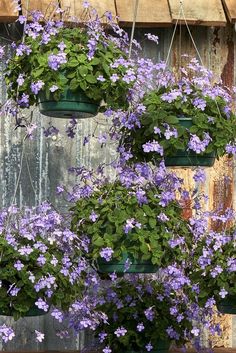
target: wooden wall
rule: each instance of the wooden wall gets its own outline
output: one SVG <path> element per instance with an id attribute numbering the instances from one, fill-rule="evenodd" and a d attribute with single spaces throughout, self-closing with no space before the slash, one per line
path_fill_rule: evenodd
<path id="1" fill-rule="evenodd" d="M 59 209 L 63 209 L 67 205 L 56 198 L 55 192 L 56 186 L 60 184 L 72 185 L 75 181 L 75 177 L 67 173 L 69 166 L 80 166 L 95 167 L 100 161 L 108 163 L 114 159 L 115 153 L 115 146 L 110 146 L 104 150 L 100 149 L 94 140 L 83 148 L 83 139 L 85 135 L 93 132 L 98 117 L 79 121 L 75 140 L 69 140 L 64 133 L 67 120 L 52 119 L 41 116 L 38 111 L 34 111 L 34 118 L 40 126 L 36 134 L 36 140 L 26 140 L 23 147 L 23 131 L 14 129 L 14 124 L 2 115 L 0 122 L 0 207 L 7 206 L 12 202 L 15 189 L 19 177 L 19 187 L 16 193 L 16 204 L 21 205 L 36 205 L 43 200 L 47 199 L 54 203 Z M 202 59 L 205 65 L 213 70 L 228 85 L 233 85 L 235 78 L 235 34 L 233 25 L 229 25 L 220 28 L 191 26 L 192 34 L 200 53 Z M 38 319 L 23 319 L 15 325 L 17 329 L 17 339 L 13 342 L 1 345 L 0 349 L 9 350 L 69 350 L 81 348 L 83 344 L 83 337 L 60 341 L 56 335 L 57 328 L 47 315 Z M 210 196 L 208 207 L 216 207 L 222 204 L 226 206 L 234 203 L 234 162 L 223 159 L 207 170 L 207 181 L 203 188 Z M 159 46 L 149 42 L 144 42 L 143 55 L 153 58 L 158 61 L 165 58 L 169 49 L 170 41 L 173 32 L 173 28 L 148 29 L 159 36 L 160 40 Z M 171 54 L 171 63 L 179 66 L 181 54 L 186 53 L 196 55 L 194 48 L 184 25 L 178 28 Z M 227 316 L 223 318 L 226 329 L 223 339 L 215 344 L 229 346 L 236 345 L 236 340 L 232 332 L 236 331 L 236 323 L 231 316 Z M 43 128 L 47 127 L 50 122 L 61 129 L 60 136 L 55 140 L 43 137 Z M 179 175 L 183 176 L 189 189 L 193 188 L 192 177 L 192 170 L 175 170 Z M 47 337 L 44 343 L 36 345 L 32 337 L 34 329 L 45 332 Z M 0 101 L 4 102 L 6 95 L 2 71 L 6 63 L 0 62 Z M 144 39 L 145 30 L 137 28 L 134 35 L 139 39 Z M 8 43 L 1 40 L 0 45 L 8 45 Z M 106 129 L 105 125 L 100 129 Z"/>

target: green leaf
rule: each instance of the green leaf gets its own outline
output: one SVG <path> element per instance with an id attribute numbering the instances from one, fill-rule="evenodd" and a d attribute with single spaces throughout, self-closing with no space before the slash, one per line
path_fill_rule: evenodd
<path id="1" fill-rule="evenodd" d="M 87 82 L 93 84 L 93 83 L 97 83 L 97 80 L 95 76 L 94 78 L 94 76 L 90 74 L 86 76 L 85 79 Z"/>
<path id="2" fill-rule="evenodd" d="M 40 76 L 44 71 L 44 69 L 46 68 L 42 67 L 38 69 L 33 72 L 33 77 L 36 78 Z"/>
<path id="3" fill-rule="evenodd" d="M 104 241 L 102 237 L 97 237 L 95 241 L 94 239 L 92 242 L 93 245 L 100 247 L 104 245 Z"/>
<path id="4" fill-rule="evenodd" d="M 78 71 L 81 76 L 86 78 L 86 77 L 88 74 L 88 70 L 86 66 L 79 66 Z"/>
<path id="5" fill-rule="evenodd" d="M 74 78 L 74 79 L 71 80 L 70 85 L 70 89 L 72 90 L 76 90 L 80 85 L 80 84 L 78 80 Z"/>
<path id="6" fill-rule="evenodd" d="M 79 63 L 77 59 L 73 58 L 72 58 L 68 61 L 67 66 L 70 67 L 75 67 L 79 65 Z"/>
<path id="7" fill-rule="evenodd" d="M 92 65 L 96 65 L 100 64 L 100 59 L 95 57 L 95 59 L 94 57 L 90 63 Z"/>
<path id="8" fill-rule="evenodd" d="M 108 76 L 110 76 L 110 72 L 109 67 L 104 61 L 102 64 L 102 66 L 105 72 Z"/>
<path id="9" fill-rule="evenodd" d="M 150 217 L 149 222 L 150 227 L 154 229 L 156 226 L 156 219 L 155 218 L 151 218 Z"/>

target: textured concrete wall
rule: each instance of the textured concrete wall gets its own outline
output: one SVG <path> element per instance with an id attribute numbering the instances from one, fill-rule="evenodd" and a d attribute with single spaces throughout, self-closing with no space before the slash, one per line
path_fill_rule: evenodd
<path id="1" fill-rule="evenodd" d="M 75 140 L 71 140 L 66 137 L 64 132 L 67 121 L 59 119 L 52 119 L 41 116 L 36 109 L 33 114 L 33 118 L 40 126 L 34 140 L 26 140 L 23 144 L 24 131 L 19 129 L 14 130 L 14 124 L 5 117 L 1 117 L 0 124 L 0 207 L 10 205 L 13 201 L 20 205 L 36 205 L 46 199 L 51 201 L 60 209 L 67 206 L 55 197 L 55 189 L 58 184 L 72 185 L 75 181 L 75 177 L 67 173 L 69 166 L 80 166 L 95 167 L 100 162 L 110 163 L 115 157 L 115 145 L 111 146 L 101 150 L 94 140 L 83 148 L 83 139 L 85 135 L 92 134 L 96 126 L 96 120 L 101 121 L 102 117 L 79 121 Z M 233 85 L 235 74 L 235 67 L 234 63 L 235 53 L 234 43 L 235 37 L 233 26 L 219 29 L 200 27 L 191 27 L 192 34 L 204 64 L 215 71 L 227 85 Z M 59 340 L 56 334 L 56 329 L 48 314 L 47 316 L 33 319 L 23 319 L 16 324 L 17 330 L 17 339 L 1 348 L 8 350 L 26 350 L 44 349 L 50 350 L 77 349 L 82 343 L 82 337 L 71 340 Z M 214 167 L 207 169 L 207 181 L 203 189 L 210 195 L 208 207 L 216 207 L 222 204 L 226 207 L 232 204 L 234 187 L 233 168 L 232 162 L 224 159 L 217 161 Z M 144 39 L 143 34 L 150 31 L 159 35 L 160 43 L 158 47 L 153 43 L 144 43 L 143 55 L 158 60 L 166 58 L 171 40 L 173 29 L 145 30 L 138 29 L 135 31 L 137 39 Z M 172 50 L 170 60 L 172 64 L 177 65 L 181 62 L 181 54 L 187 53 L 196 56 L 196 52 L 185 27 L 181 26 L 177 31 Z M 222 320 L 226 328 L 224 336 L 216 345 L 232 346 L 232 342 L 236 347 L 236 339 L 232 332 L 232 316 L 225 316 Z M 43 137 L 43 127 L 47 127 L 50 122 L 61 130 L 60 136 L 55 140 Z M 39 346 L 32 339 L 34 329 L 47 332 L 47 337 L 44 343 Z M 180 169 L 176 172 L 185 179 L 186 186 L 190 189 L 194 187 L 192 180 L 192 171 Z M 5 100 L 5 88 L 1 72 L 5 64 L 3 61 L 0 65 L 0 103 Z M 106 125 L 99 125 L 99 129 L 106 129 Z M 233 332 L 236 328 L 236 319 L 233 323 Z M 100 130 L 96 130 L 97 135 Z"/>

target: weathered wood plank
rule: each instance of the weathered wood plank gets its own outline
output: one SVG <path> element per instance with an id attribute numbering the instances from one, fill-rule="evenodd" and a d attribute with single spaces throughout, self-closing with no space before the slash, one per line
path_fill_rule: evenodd
<path id="1" fill-rule="evenodd" d="M 236 0 L 222 0 L 224 5 L 225 10 L 228 17 L 231 22 L 236 22 Z"/>
<path id="2" fill-rule="evenodd" d="M 172 21 L 169 9 L 168 0 L 155 1 L 153 0 L 139 0 L 138 5 L 136 24 L 137 26 L 150 27 L 158 27 L 171 25 Z M 132 25 L 134 16 L 135 0 L 115 0 L 116 2 L 117 15 L 119 16 L 119 22 L 121 25 L 125 25 L 129 26 Z"/>
<path id="3" fill-rule="evenodd" d="M 17 12 L 16 6 L 12 1 L 6 0 L 0 0 L 0 22 L 4 22 L 9 23 L 13 22 L 17 19 L 18 15 L 18 10 Z"/>
<path id="4" fill-rule="evenodd" d="M 62 0 L 60 1 L 62 9 L 67 10 L 68 15 L 73 19 L 73 17 L 77 17 L 81 18 L 85 12 L 85 10 L 83 6 L 83 1 L 79 0 Z M 99 18 L 100 17 L 102 17 L 106 11 L 110 11 L 111 12 L 113 17 L 117 16 L 116 15 L 116 10 L 114 0 L 89 0 L 89 4 L 97 10 Z"/>
<path id="5" fill-rule="evenodd" d="M 59 4 L 59 0 L 52 1 L 48 0 L 21 0 L 22 6 L 22 11 L 24 15 L 33 11 L 37 10 L 43 13 L 45 17 L 46 18 L 50 18 L 54 17 L 57 3 Z"/>
<path id="6" fill-rule="evenodd" d="M 185 19 L 188 24 L 202 25 L 207 26 L 225 26 L 227 21 L 224 12 L 223 6 L 221 0 L 210 0 L 212 1 L 200 0 L 195 1 L 189 0 L 184 0 L 182 3 L 182 7 L 183 11 L 181 11 L 181 4 L 179 0 L 169 0 L 170 10 L 173 22 L 175 24 L 177 20 L 180 23 L 185 23 Z"/>

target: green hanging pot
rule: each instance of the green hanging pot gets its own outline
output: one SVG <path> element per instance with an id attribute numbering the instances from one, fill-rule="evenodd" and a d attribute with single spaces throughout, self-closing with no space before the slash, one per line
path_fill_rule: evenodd
<path id="1" fill-rule="evenodd" d="M 180 150 L 174 155 L 169 157 L 165 157 L 165 165 L 171 167 L 191 167 L 198 166 L 207 167 L 211 167 L 214 165 L 215 159 L 215 153 L 213 152 L 200 155 L 191 150 L 189 151 L 185 150 L 185 151 Z M 192 119 L 190 118 L 180 117 L 182 118 L 179 118 L 180 125 L 186 128 L 190 128 L 193 124 L 192 123 Z"/>
<path id="2" fill-rule="evenodd" d="M 234 296 L 227 296 L 226 298 L 222 299 L 218 302 L 217 303 L 217 307 L 218 311 L 222 313 L 223 314 L 236 314 L 236 295 Z"/>
<path id="3" fill-rule="evenodd" d="M 153 348 L 155 349 L 150 352 L 155 353 L 167 353 L 169 351 L 170 345 L 171 342 L 167 340 L 166 341 L 162 340 L 159 340 L 156 348 Z M 147 351 L 148 350 L 136 351 L 132 350 L 131 352 L 130 350 L 123 353 L 146 353 Z"/>
<path id="4" fill-rule="evenodd" d="M 38 100 L 39 98 L 39 110 L 41 114 L 51 117 L 60 118 L 73 118 L 71 117 L 80 118 L 87 118 L 96 115 L 99 107 L 99 103 L 95 102 L 88 98 L 82 90 L 72 91 L 70 89 L 66 89 L 60 96 L 58 101 L 53 99 L 53 95 L 51 93 L 49 97 L 50 98 L 46 98 L 46 94 L 43 92 L 39 93 Z"/>
<path id="5" fill-rule="evenodd" d="M 34 305 L 35 306 L 32 306 L 26 313 L 25 312 L 23 317 L 28 317 L 39 316 L 46 315 L 48 312 L 49 311 L 45 312 L 44 310 L 40 309 Z M 9 316 L 13 316 L 13 312 L 9 307 L 9 311 L 8 309 L 6 313 L 5 311 L 0 309 L 0 315 Z"/>
<path id="6" fill-rule="evenodd" d="M 97 264 L 98 272 L 103 273 L 114 273 L 112 272 L 121 273 L 156 273 L 159 268 L 157 265 L 153 265 L 151 261 L 147 260 L 135 259 L 132 255 L 128 256 L 127 252 L 122 254 L 122 259 L 120 260 L 112 260 L 107 262 L 107 261 L 101 258 L 97 259 Z M 125 268 L 125 264 L 128 257 L 131 262 L 131 264 L 127 270 Z"/>

